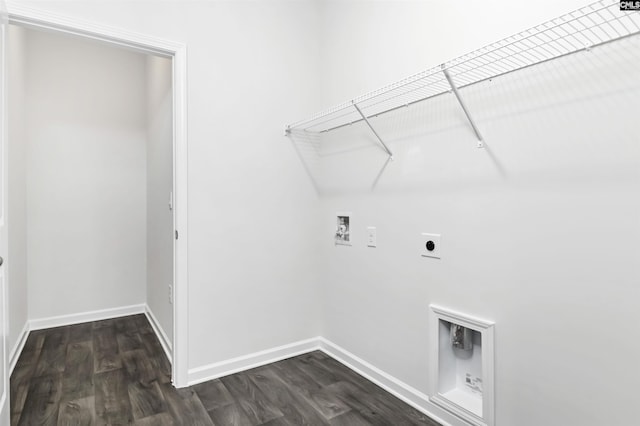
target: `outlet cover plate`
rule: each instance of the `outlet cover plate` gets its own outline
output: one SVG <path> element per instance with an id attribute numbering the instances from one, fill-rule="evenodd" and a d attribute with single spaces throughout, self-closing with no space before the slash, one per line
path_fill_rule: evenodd
<path id="1" fill-rule="evenodd" d="M 367 227 L 367 246 L 370 247 L 376 247 L 377 245 L 377 232 L 376 227 Z"/>
<path id="2" fill-rule="evenodd" d="M 420 254 L 422 257 L 441 258 L 442 251 L 441 244 L 441 234 L 422 233 L 421 236 L 420 250 Z M 431 249 L 432 246 L 432 251 L 427 248 L 428 244 Z M 430 241 L 433 245 L 429 244 Z"/>

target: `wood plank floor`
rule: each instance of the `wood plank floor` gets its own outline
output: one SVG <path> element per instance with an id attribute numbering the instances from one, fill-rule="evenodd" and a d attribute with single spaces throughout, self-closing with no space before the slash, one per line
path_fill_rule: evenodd
<path id="1" fill-rule="evenodd" d="M 234 426 L 325 425 L 415 425 L 438 426 L 435 422 L 321 352 L 314 352 L 187 388 L 175 390 L 170 381 L 170 365 L 145 315 L 135 315 L 121 318 L 31 332 L 11 378 L 11 425 L 230 425 Z"/>

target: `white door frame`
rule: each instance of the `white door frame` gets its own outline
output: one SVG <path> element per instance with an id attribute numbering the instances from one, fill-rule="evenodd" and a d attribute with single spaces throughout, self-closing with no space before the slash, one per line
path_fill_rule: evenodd
<path id="1" fill-rule="evenodd" d="M 0 226 L 4 227 L 3 231 L 4 235 L 0 238 L 0 252 L 4 259 L 8 257 L 6 242 L 8 238 L 6 226 L 6 220 L 8 208 L 6 202 L 8 198 L 8 166 L 6 137 L 8 133 L 7 129 L 6 94 L 8 88 L 4 64 L 6 59 L 5 54 L 6 49 L 7 25 L 0 21 L 0 63 L 1 67 L 0 72 L 0 151 L 1 170 L 0 177 L 0 203 L 2 204 L 0 214 Z M 9 328 L 8 321 L 8 294 L 6 282 L 7 275 L 5 271 L 8 266 L 4 265 L 0 271 L 0 309 L 2 313 L 0 335 L 0 345 L 2 349 L 0 355 L 3 382 L 0 386 L 2 393 L 0 397 L 0 425 L 10 422 L 10 410 L 9 395 L 10 389 L 9 382 L 8 339 Z M 0 4 L 0 20 L 5 18 L 2 4 Z"/>
<path id="2" fill-rule="evenodd" d="M 179 238 L 174 240 L 174 285 L 173 318 L 172 373 L 173 384 L 177 387 L 184 387 L 188 385 L 188 284 L 187 255 L 188 245 L 187 206 L 188 189 L 187 180 L 188 176 L 187 125 L 187 50 L 185 44 L 156 38 L 125 30 L 111 27 L 20 5 L 16 2 L 8 1 L 7 6 L 10 24 L 75 35 L 139 51 L 172 58 L 173 68 L 173 93 L 174 165 L 173 175 L 174 197 L 174 228 L 179 234 Z M 6 95 L 3 91 L 1 102 L 6 105 Z M 2 72 L 6 68 L 2 59 Z M 2 134 L 3 139 L 7 136 Z"/>

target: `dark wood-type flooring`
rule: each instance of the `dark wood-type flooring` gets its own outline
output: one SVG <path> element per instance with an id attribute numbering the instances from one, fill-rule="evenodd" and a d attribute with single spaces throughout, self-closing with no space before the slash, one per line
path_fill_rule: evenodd
<path id="1" fill-rule="evenodd" d="M 321 425 L 416 425 L 439 426 L 435 422 L 321 352 L 314 352 L 187 388 L 175 389 L 171 384 L 169 363 L 145 315 L 135 315 L 121 318 L 31 332 L 11 378 L 11 425 L 232 425 L 236 426 Z"/>

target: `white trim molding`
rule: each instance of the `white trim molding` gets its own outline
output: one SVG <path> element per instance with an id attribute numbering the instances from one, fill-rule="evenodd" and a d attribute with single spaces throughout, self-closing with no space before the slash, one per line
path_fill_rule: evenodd
<path id="1" fill-rule="evenodd" d="M 172 359 L 172 345 L 166 334 L 155 316 L 147 304 L 143 304 L 123 307 L 93 311 L 86 312 L 75 314 L 58 316 L 27 321 L 24 326 L 15 345 L 10 352 L 9 361 L 9 375 L 11 375 L 23 350 L 30 331 L 46 329 L 55 327 L 66 326 L 96 321 L 112 319 L 130 315 L 145 314 L 153 330 L 170 362 Z"/>
<path id="2" fill-rule="evenodd" d="M 122 307 L 99 310 L 84 312 L 73 314 L 36 319 L 29 320 L 29 330 L 38 330 L 89 322 L 97 321 L 121 317 L 130 315 L 141 314 L 145 312 L 145 304 L 139 304 Z"/>
<path id="3" fill-rule="evenodd" d="M 157 336 L 166 355 L 170 363 L 172 363 L 172 345 L 170 340 L 154 314 L 148 304 L 145 307 L 145 314 L 154 331 Z"/>
<path id="4" fill-rule="evenodd" d="M 468 426 L 468 424 L 432 402 L 427 395 L 362 359 L 323 337 L 315 337 L 214 363 L 188 370 L 189 386 L 251 369 L 314 351 L 319 350 L 374 383 L 444 426 Z M 128 315 L 144 313 L 149 320 L 169 359 L 171 359 L 171 343 L 148 305 L 132 305 L 132 306 L 107 310 L 89 312 L 80 314 L 54 317 L 34 321 L 35 326 L 30 327 L 30 322 L 25 325 L 18 343 L 12 352 L 12 370 L 20 354 L 30 330 L 32 330 L 119 317 Z"/>
<path id="5" fill-rule="evenodd" d="M 53 30 L 59 33 L 64 33 L 105 42 L 114 45 L 143 52 L 172 57 L 177 47 L 183 46 L 176 43 L 136 32 L 84 20 L 29 6 L 15 0 L 6 1 L 9 23 L 26 27 L 44 30 Z"/>
<path id="6" fill-rule="evenodd" d="M 468 426 L 468 423 L 464 422 L 431 402 L 427 395 L 385 372 L 328 340 L 322 337 L 317 337 L 300 341 L 203 366 L 189 369 L 189 386 L 251 369 L 314 351 L 319 350 L 374 383 L 444 426 Z"/>
<path id="7" fill-rule="evenodd" d="M 319 341 L 320 350 L 352 370 L 356 372 L 406 403 L 444 426 L 468 426 L 467 423 L 448 413 L 430 401 L 427 395 L 346 350 L 332 342 L 320 336 Z"/>
<path id="8" fill-rule="evenodd" d="M 2 208 L 0 215 L 0 227 L 3 227 L 0 248 L 5 256 L 8 248 L 8 230 L 5 226 L 8 194 L 8 157 L 6 153 L 8 149 L 7 92 L 8 87 L 5 69 L 7 65 L 6 50 L 7 26 L 5 22 L 6 12 L 4 4 L 0 4 L 0 122 L 0 150 L 2 154 L 0 166 L 3 170 L 0 174 L 0 201 Z M 8 277 L 5 266 L 0 272 L 0 342 L 1 346 L 0 353 L 2 378 L 0 403 L 0 424 L 7 424 L 10 417 L 8 405 L 10 389 L 10 375 L 7 356 L 8 352 L 9 318 L 9 308 L 8 291 L 6 281 Z"/>
<path id="9" fill-rule="evenodd" d="M 494 426 L 494 322 L 435 305 L 430 305 L 430 339 L 429 343 L 431 352 L 429 359 L 429 398 L 431 402 L 464 420 L 469 424 L 477 426 Z M 449 335 L 441 336 L 441 321 L 448 323 L 456 324 L 474 331 L 480 333 L 481 349 L 482 389 L 480 405 L 481 411 L 471 411 L 472 406 L 465 398 L 463 403 L 456 401 L 448 394 L 441 393 L 440 385 L 441 378 L 441 362 L 455 362 L 454 355 L 448 361 L 440 359 L 443 341 L 447 341 L 447 347 L 450 347 Z M 450 378 L 452 373 L 446 373 Z"/>
<path id="10" fill-rule="evenodd" d="M 65 16 L 27 6 L 15 0 L 7 0 L 9 23 L 34 28 L 79 36 L 138 51 L 172 58 L 173 68 L 173 80 L 174 168 L 174 226 L 179 235 L 178 239 L 174 240 L 174 305 L 172 363 L 173 384 L 177 387 L 187 386 L 188 378 L 188 246 L 188 179 L 187 106 L 188 77 L 187 66 L 187 46 L 183 43 L 161 39 L 136 32 L 87 21 L 75 17 Z"/>
<path id="11" fill-rule="evenodd" d="M 30 330 L 30 326 L 29 321 L 26 321 L 23 328 L 20 333 L 18 339 L 15 344 L 10 353 L 9 360 L 9 377 L 13 372 L 18 360 L 22 352 L 29 334 Z"/>
<path id="12" fill-rule="evenodd" d="M 189 306 L 188 243 L 189 230 L 188 225 L 188 170 L 187 95 L 188 91 L 187 54 L 187 46 L 181 44 L 176 46 L 172 49 L 173 54 L 174 144 L 174 228 L 176 235 L 174 242 L 174 291 L 172 368 L 173 384 L 177 387 L 184 387 L 188 385 L 188 338 L 189 334 L 188 321 Z"/>
<path id="13" fill-rule="evenodd" d="M 316 337 L 249 354 L 196 368 L 189 369 L 189 386 L 254 368 L 310 352 L 320 349 L 319 344 L 319 337 Z"/>
<path id="14" fill-rule="evenodd" d="M 9 398 L 7 397 L 7 393 L 6 391 L 0 400 L 0 424 L 9 424 L 10 417 L 9 408 Z"/>

